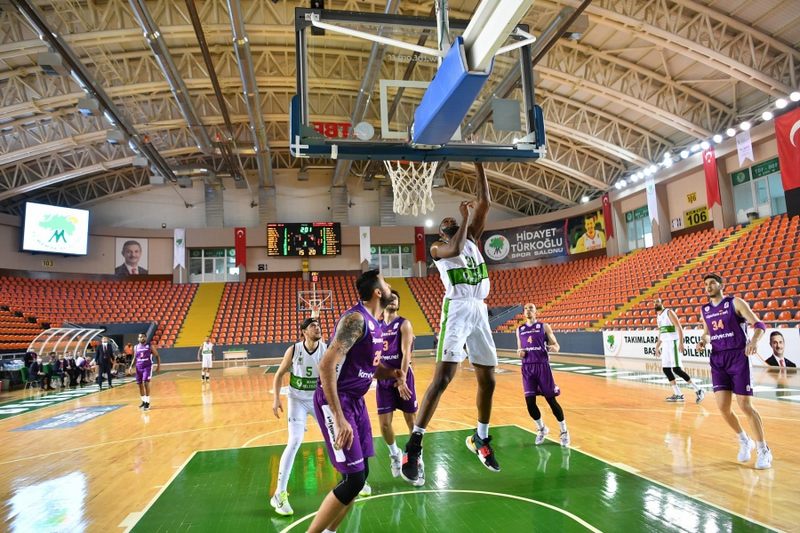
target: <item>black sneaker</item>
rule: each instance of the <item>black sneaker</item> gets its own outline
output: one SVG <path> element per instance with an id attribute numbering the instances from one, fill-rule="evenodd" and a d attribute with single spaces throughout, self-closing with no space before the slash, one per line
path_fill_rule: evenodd
<path id="1" fill-rule="evenodd" d="M 473 435 L 467 437 L 466 444 L 469 450 L 476 454 L 483 465 L 492 472 L 500 472 L 500 467 L 496 460 L 491 444 L 491 436 L 481 440 L 476 431 Z"/>
<path id="2" fill-rule="evenodd" d="M 422 439 L 422 434 L 418 433 L 413 433 L 406 445 L 402 460 L 401 477 L 406 481 L 415 486 L 419 486 L 419 466 L 422 449 L 421 443 Z"/>
<path id="3" fill-rule="evenodd" d="M 149 402 L 145 402 L 144 405 L 144 410 L 146 411 L 150 410 L 150 404 Z"/>
<path id="4" fill-rule="evenodd" d="M 146 405 L 147 404 L 143 401 L 142 401 L 139 406 L 138 408 L 140 409 L 144 409 Z"/>

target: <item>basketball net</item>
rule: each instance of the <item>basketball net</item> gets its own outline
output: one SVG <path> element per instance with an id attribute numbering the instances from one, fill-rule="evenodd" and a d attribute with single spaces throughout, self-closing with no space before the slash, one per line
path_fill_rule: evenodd
<path id="1" fill-rule="evenodd" d="M 311 318 L 318 319 L 320 315 L 320 305 L 318 304 L 312 304 L 311 307 Z"/>
<path id="2" fill-rule="evenodd" d="M 398 214 L 416 216 L 433 210 L 434 204 L 432 197 L 432 186 L 433 178 L 439 162 L 389 161 L 384 160 L 384 164 L 391 179 L 394 194 L 393 207 L 394 212 Z"/>

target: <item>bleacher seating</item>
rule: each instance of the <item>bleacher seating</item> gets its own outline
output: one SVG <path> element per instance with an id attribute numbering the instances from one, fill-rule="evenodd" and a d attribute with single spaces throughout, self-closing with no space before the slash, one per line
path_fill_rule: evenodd
<path id="1" fill-rule="evenodd" d="M 490 307 L 520 305 L 530 301 L 540 306 L 551 301 L 557 296 L 608 264 L 612 260 L 606 257 L 592 257 L 564 263 L 552 264 L 529 268 L 494 270 L 490 270 L 491 291 L 486 303 Z M 434 267 L 426 278 L 408 278 L 408 283 L 434 331 L 438 332 L 441 308 L 444 291 L 438 272 Z"/>
<path id="2" fill-rule="evenodd" d="M 56 328 L 65 322 L 82 324 L 93 323 L 158 322 L 158 327 L 153 339 L 156 345 L 170 347 L 174 342 L 196 290 L 196 285 L 190 284 L 177 285 L 165 280 L 147 281 L 143 280 L 131 281 L 44 280 L 17 277 L 0 277 L 0 305 L 9 307 L 12 312 L 22 313 L 25 319 L 34 319 L 40 328 L 44 323 Z"/>
<path id="3" fill-rule="evenodd" d="M 293 342 L 300 338 L 299 325 L 305 317 L 311 316 L 309 311 L 298 311 L 298 291 L 311 291 L 312 284 L 296 275 L 288 275 L 284 277 L 252 278 L 243 283 L 226 283 L 212 331 L 212 342 L 225 345 L 258 343 Z M 322 275 L 315 288 L 320 291 L 331 290 L 333 299 L 324 306 L 333 308 L 321 310 L 320 321 L 324 340 L 331 335 L 335 321 L 341 313 L 353 305 L 358 299 L 355 287 L 356 275 Z"/>
<path id="4" fill-rule="evenodd" d="M 20 313 L 15 313 L 9 310 L 0 310 L 0 351 L 4 352 L 26 350 L 30 343 L 43 329 L 40 324 L 33 322 L 26 318 Z"/>
<path id="5" fill-rule="evenodd" d="M 735 243 L 676 279 L 660 293 L 665 305 L 673 309 L 686 327 L 701 327 L 699 306 L 708 299 L 704 292 L 702 278 L 706 273 L 715 272 L 723 277 L 725 294 L 742 297 L 769 327 L 792 327 L 800 325 L 800 264 L 798 257 L 800 253 L 800 217 L 789 218 L 784 215 L 771 219 Z M 655 314 L 652 309 L 652 302 L 644 301 L 606 326 L 621 329 L 655 326 Z"/>
<path id="6" fill-rule="evenodd" d="M 666 244 L 638 251 L 589 284 L 541 311 L 540 317 L 558 331 L 574 331 L 586 329 L 593 323 L 601 319 L 673 271 L 678 267 L 706 250 L 732 233 L 733 228 L 721 231 L 707 230 L 679 237 Z"/>

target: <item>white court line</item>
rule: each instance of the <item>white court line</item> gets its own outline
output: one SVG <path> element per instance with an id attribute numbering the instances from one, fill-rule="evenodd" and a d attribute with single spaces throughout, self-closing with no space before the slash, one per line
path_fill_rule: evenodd
<path id="1" fill-rule="evenodd" d="M 140 518 L 146 513 L 174 480 L 183 470 L 191 459 L 198 453 L 195 451 L 178 467 L 170 478 L 161 488 L 142 511 L 139 517 Z M 132 512 L 120 523 L 118 527 L 125 528 L 124 533 L 128 533 L 138 522 L 138 518 L 133 524 L 130 520 Z"/>
<path id="2" fill-rule="evenodd" d="M 643 380 L 663 377 L 662 375 L 654 374 L 635 374 L 637 375 L 625 376 L 619 376 L 619 379 L 634 380 Z"/>
<path id="3" fill-rule="evenodd" d="M 286 430 L 286 428 L 282 428 L 278 430 L 274 430 L 254 437 L 245 442 L 241 447 L 242 448 L 248 447 L 248 445 L 252 443 L 254 441 L 266 436 L 284 431 Z"/>
<path id="4" fill-rule="evenodd" d="M 28 409 L 26 408 L 10 408 L 10 409 L 6 407 L 7 408 L 0 408 L 0 414 L 17 414 L 19 413 L 28 411 Z"/>
<path id="5" fill-rule="evenodd" d="M 426 493 L 439 494 L 445 493 L 466 494 L 479 494 L 511 499 L 530 503 L 544 507 L 557 512 L 571 519 L 594 533 L 602 533 L 602 531 L 572 513 L 561 508 L 547 503 L 532 499 L 510 494 L 486 491 L 459 489 L 423 489 L 419 490 L 411 490 L 381 494 L 357 499 L 355 504 L 375 499 L 391 497 Z M 314 517 L 318 512 L 314 512 L 304 516 L 296 520 L 280 531 L 280 533 L 287 533 L 310 518 Z"/>
<path id="6" fill-rule="evenodd" d="M 782 396 L 778 399 L 785 400 L 796 402 L 800 402 L 800 395 L 789 395 L 787 396 Z"/>
<path id="7" fill-rule="evenodd" d="M 573 372 L 579 370 L 585 370 L 592 369 L 592 367 L 586 366 L 569 366 L 565 367 L 561 367 L 556 370 L 563 371 Z"/>
<path id="8" fill-rule="evenodd" d="M 710 506 L 772 531 L 777 531 L 776 528 L 716 504 L 708 500 L 699 497 L 695 497 L 682 490 L 665 484 L 637 471 L 632 474 L 664 488 L 682 495 L 699 501 Z M 607 464 L 612 465 L 614 464 L 592 453 L 586 451 L 580 450 L 581 453 L 594 459 Z M 534 435 L 537 433 L 517 424 L 512 425 Z M 575 446 L 570 448 L 577 449 Z"/>

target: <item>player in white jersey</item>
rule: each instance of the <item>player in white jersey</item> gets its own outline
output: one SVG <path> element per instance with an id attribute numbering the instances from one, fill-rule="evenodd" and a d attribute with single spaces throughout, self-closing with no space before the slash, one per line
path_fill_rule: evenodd
<path id="1" fill-rule="evenodd" d="M 269 502 L 277 513 L 284 516 L 292 515 L 293 511 L 288 500 L 288 481 L 294 459 L 303 440 L 307 416 L 314 416 L 313 398 L 319 375 L 318 366 L 320 358 L 327 348 L 326 344 L 320 340 L 322 336 L 320 325 L 317 318 L 306 318 L 300 326 L 304 340 L 287 348 L 274 378 L 274 391 L 273 412 L 278 419 L 283 409 L 280 398 L 280 392 L 284 376 L 288 371 L 290 378 L 288 397 L 288 443 L 280 459 L 276 491 Z"/>
<path id="2" fill-rule="evenodd" d="M 206 337 L 202 345 L 199 347 L 197 357 L 199 362 L 201 360 L 201 380 L 203 381 L 210 380 L 210 369 L 212 368 L 213 360 L 213 349 L 214 345 L 210 342 L 210 337 Z"/>
<path id="3" fill-rule="evenodd" d="M 440 225 L 440 239 L 431 245 L 430 252 L 440 273 L 445 290 L 436 356 L 437 361 L 433 380 L 426 391 L 418 412 L 416 423 L 406 447 L 401 470 L 402 478 L 417 486 L 419 475 L 419 459 L 422 452 L 422 439 L 426 427 L 432 417 L 441 396 L 456 373 L 459 363 L 469 355 L 478 383 L 477 397 L 478 421 L 476 432 L 465 439 L 467 446 L 489 470 L 496 472 L 501 469 L 495 458 L 488 431 L 495 383 L 494 371 L 497 364 L 497 355 L 488 320 L 488 309 L 483 300 L 488 296 L 490 286 L 487 267 L 477 242 L 481 236 L 489 208 L 490 200 L 488 181 L 481 164 L 476 163 L 478 193 L 476 202 L 462 202 L 459 208 L 462 219 L 461 225 L 453 218 L 445 218 Z"/>
<path id="4" fill-rule="evenodd" d="M 684 397 L 676 382 L 675 373 L 685 380 L 694 390 L 696 394 L 696 403 L 700 403 L 704 398 L 704 391 L 697 386 L 682 368 L 682 355 L 684 351 L 684 340 L 683 330 L 678 317 L 672 310 L 664 307 L 661 298 L 655 298 L 654 307 L 657 313 L 657 324 L 659 331 L 659 338 L 655 347 L 656 355 L 661 357 L 663 371 L 669 381 L 674 394 L 665 399 L 669 402 L 684 402 Z"/>

